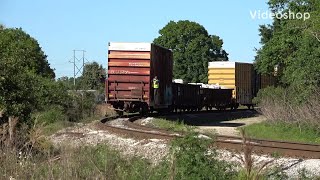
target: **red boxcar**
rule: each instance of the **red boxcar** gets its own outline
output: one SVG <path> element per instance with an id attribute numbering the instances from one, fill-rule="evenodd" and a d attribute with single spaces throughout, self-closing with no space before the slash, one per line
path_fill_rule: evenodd
<path id="1" fill-rule="evenodd" d="M 172 103 L 172 78 L 173 56 L 171 50 L 169 50 L 151 43 L 109 43 L 108 58 L 108 76 L 106 82 L 106 95 L 107 103 L 109 103 L 121 112 L 126 111 L 130 112 L 145 111 L 155 109 L 159 109 L 168 108 Z M 155 76 L 157 76 L 160 83 L 159 84 L 158 94 L 155 102 L 154 91 L 152 85 L 152 81 Z"/>

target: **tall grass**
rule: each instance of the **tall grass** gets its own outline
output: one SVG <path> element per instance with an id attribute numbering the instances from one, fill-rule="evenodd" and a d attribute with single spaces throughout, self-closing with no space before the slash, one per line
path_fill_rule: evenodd
<path id="1" fill-rule="evenodd" d="M 219 161 L 215 158 L 216 154 L 213 149 L 209 154 L 207 150 L 208 140 L 204 141 L 198 138 L 196 134 L 189 135 L 185 138 L 175 140 L 172 144 L 171 150 L 167 158 L 155 165 L 146 160 L 139 157 L 133 157 L 123 156 L 117 151 L 108 147 L 107 145 L 87 146 L 81 146 L 73 147 L 67 144 L 58 148 L 53 147 L 44 134 L 44 125 L 35 123 L 31 128 L 21 128 L 16 133 L 14 142 L 9 145 L 3 142 L 8 138 L 8 133 L 3 133 L 0 143 L 0 179 L 8 179 L 12 178 L 19 179 L 118 179 L 201 179 L 231 179 L 235 176 L 235 172 L 228 163 Z M 3 128 L 1 132 L 8 132 Z"/>
<path id="2" fill-rule="evenodd" d="M 313 127 L 320 135 L 320 89 L 313 91 L 306 96 L 302 96 L 299 91 L 293 88 L 278 88 L 270 87 L 259 91 L 257 99 L 255 99 L 261 108 L 261 113 L 266 116 L 269 122 L 274 123 L 282 122 L 288 124 L 294 124 L 300 127 L 304 126 L 306 124 L 311 127 Z"/>
<path id="3" fill-rule="evenodd" d="M 0 155 L 0 179 L 8 179 L 12 178 L 19 179 L 149 179 L 155 174 L 161 175 L 165 172 L 160 172 L 157 168 L 153 167 L 149 162 L 138 157 L 134 157 L 130 158 L 126 157 L 122 157 L 120 153 L 110 148 L 106 145 L 90 146 L 71 147 L 67 144 L 58 148 L 53 147 L 44 134 L 44 128 L 42 124 L 36 124 L 30 128 L 20 128 L 15 137 L 14 142 L 10 143 L 5 143 L 8 139 L 7 126 L 1 128 Z"/>
<path id="4" fill-rule="evenodd" d="M 34 154 L 30 156 L 24 153 L 16 152 L 9 150 L 8 151 L 2 150 L 0 157 L 1 162 L 0 167 L 0 173 L 2 177 L 0 179 L 9 179 L 10 177 L 18 179 L 150 179 L 153 173 L 156 169 L 150 165 L 147 161 L 137 158 L 124 159 L 119 153 L 111 149 L 105 145 L 101 145 L 94 147 L 87 147 L 71 148 L 65 147 L 59 150 L 58 156 L 54 156 L 54 154 Z"/>

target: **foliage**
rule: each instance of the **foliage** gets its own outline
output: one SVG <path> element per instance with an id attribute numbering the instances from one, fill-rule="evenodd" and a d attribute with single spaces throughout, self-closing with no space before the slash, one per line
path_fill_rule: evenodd
<path id="1" fill-rule="evenodd" d="M 43 77 L 54 78 L 55 76 L 53 69 L 51 69 L 47 60 L 47 56 L 45 55 L 37 41 L 28 34 L 21 29 L 6 28 L 0 31 L 0 46 L 1 68 L 6 68 L 7 66 L 22 67 L 25 69 Z M 20 72 L 18 68 L 14 73 Z"/>
<path id="2" fill-rule="evenodd" d="M 72 77 L 63 76 L 59 78 L 57 78 L 57 82 L 61 83 L 62 84 L 69 90 L 81 89 L 79 82 L 78 84 L 79 78 L 76 78 L 76 86 L 74 86 L 74 78 Z"/>
<path id="3" fill-rule="evenodd" d="M 54 73 L 47 62 L 46 58 L 37 41 L 20 29 L 12 29 L 8 28 L 0 31 L 0 110 L 7 116 L 19 117 L 23 121 L 29 119 L 31 111 L 40 108 L 43 103 L 51 103 L 51 101 L 57 101 L 56 98 L 61 96 L 59 95 L 54 96 L 55 93 L 49 93 L 45 94 L 44 90 L 56 92 L 60 88 L 46 89 L 47 88 L 52 88 L 53 83 L 51 79 L 48 78 L 54 78 Z"/>
<path id="4" fill-rule="evenodd" d="M 220 161 L 216 159 L 216 153 L 214 149 L 208 150 L 208 146 L 213 140 L 198 138 L 198 134 L 194 133 L 190 133 L 184 137 L 177 139 L 172 142 L 169 156 L 170 160 L 170 175 L 171 179 L 231 179 L 234 177 L 234 173 L 230 166 L 226 162 Z"/>
<path id="5" fill-rule="evenodd" d="M 43 123 L 46 124 L 51 124 L 59 121 L 63 121 L 67 120 L 66 116 L 65 116 L 63 108 L 59 106 L 52 106 L 48 108 L 48 110 L 40 112 L 35 113 L 33 114 L 33 118 L 36 119 L 37 122 L 41 124 Z"/>
<path id="6" fill-rule="evenodd" d="M 284 13 L 289 11 L 296 13 L 310 13 L 310 18 L 305 21 L 297 19 L 274 19 L 273 24 L 268 26 L 264 25 L 260 26 L 260 32 L 262 48 L 257 51 L 256 61 L 256 67 L 260 73 L 272 73 L 276 65 L 278 69 L 277 74 L 280 83 L 284 86 L 292 86 L 300 89 L 303 93 L 308 92 L 316 87 L 320 86 L 320 15 L 320 2 L 316 0 L 269 0 L 269 6 L 273 12 L 280 12 Z"/>
<path id="7" fill-rule="evenodd" d="M 58 105 L 67 109 L 70 98 L 66 90 L 62 84 L 57 83 L 53 80 L 41 77 L 30 72 L 16 73 L 11 71 L 7 71 L 6 77 L 2 76 L 0 82 L 1 85 L 0 100 L 1 109 L 4 110 L 5 114 L 8 116 L 20 117 L 21 121 L 31 120 L 29 119 L 31 112 L 36 111 L 41 111 L 47 108 L 52 105 Z M 23 70 L 20 71 L 23 72 Z"/>
<path id="8" fill-rule="evenodd" d="M 5 71 L 0 71 L 1 75 L 0 84 L 0 109 L 8 116 L 23 117 L 20 119 L 28 119 L 31 112 L 37 105 L 37 101 L 35 92 L 33 86 L 29 86 L 32 84 L 35 84 L 35 80 L 34 75 L 28 72 L 23 74 L 17 73 L 13 71 L 8 71 L 7 67 Z"/>
<path id="9" fill-rule="evenodd" d="M 181 132 L 186 132 L 191 130 L 194 129 L 193 127 L 186 125 L 182 122 L 166 120 L 167 119 L 155 119 L 152 121 L 152 125 L 159 128 L 168 130 L 172 131 Z"/>
<path id="10" fill-rule="evenodd" d="M 60 106 L 64 109 L 68 108 L 72 99 L 68 93 L 66 86 L 63 83 L 57 82 L 53 80 L 41 78 L 37 81 L 39 82 L 34 86 L 37 93 L 38 105 L 39 108 L 34 110 L 42 110 L 50 108 L 52 105 L 56 105 Z"/>
<path id="11" fill-rule="evenodd" d="M 104 88 L 104 84 L 105 74 L 103 67 L 96 62 L 92 62 L 94 63 L 86 64 L 84 67 L 84 72 L 82 77 L 82 81 L 84 84 L 84 86 L 83 87 L 87 89 L 97 90 L 102 89 Z"/>
<path id="12" fill-rule="evenodd" d="M 32 124 L 30 117 L 31 113 L 34 112 L 50 113 L 52 107 L 58 107 L 62 114 L 70 119 L 78 118 L 77 116 L 69 112 L 76 109 L 75 113 L 79 113 L 80 120 L 84 115 L 85 113 L 91 115 L 93 104 L 95 97 L 87 93 L 83 96 L 70 96 L 67 90 L 69 88 L 66 83 L 60 81 L 56 82 L 54 79 L 54 74 L 48 63 L 44 54 L 36 40 L 20 29 L 2 29 L 0 33 L 0 109 L 2 113 L 6 116 L 1 119 L 5 122 L 7 117 L 19 117 L 19 123 L 26 122 Z M 48 123 L 52 122 L 48 116 L 47 118 L 41 118 Z M 58 109 L 52 109 L 53 112 Z"/>
<path id="13" fill-rule="evenodd" d="M 26 154 L 19 155 L 19 152 L 7 151 L 1 150 L 0 158 L 1 160 L 0 171 L 3 179 L 8 179 L 12 178 L 19 179 L 152 179 L 154 172 L 158 172 L 157 167 L 153 167 L 146 161 L 139 158 L 123 158 L 120 153 L 111 149 L 105 145 L 99 145 L 95 147 L 91 147 L 87 146 L 75 148 L 67 147 L 63 147 L 57 151 L 60 154 L 55 153 L 51 154 L 51 153 L 39 156 L 37 155 L 29 156 Z"/>
<path id="14" fill-rule="evenodd" d="M 90 117 L 93 115 L 94 115 L 96 103 L 95 105 L 95 97 L 93 93 L 84 91 L 70 91 L 70 95 L 72 98 L 71 103 L 67 109 L 66 115 L 67 115 L 69 121 L 76 122 L 74 121 L 79 121 L 85 118 Z"/>
<path id="15" fill-rule="evenodd" d="M 261 112 L 266 116 L 269 121 L 274 122 L 279 122 L 279 121 L 292 124 L 298 124 L 299 126 L 303 124 L 309 124 L 316 128 L 320 131 L 320 89 L 314 90 L 307 93 L 299 89 L 293 88 L 269 87 L 258 92 L 258 96 L 255 100 L 261 108 Z"/>
<path id="16" fill-rule="evenodd" d="M 100 65 L 96 62 L 91 62 L 93 63 L 89 63 L 84 66 L 83 74 L 75 79 L 76 83 L 74 87 L 74 79 L 75 78 L 71 77 L 70 78 L 65 76 L 57 79 L 59 80 L 56 81 L 63 83 L 70 90 L 99 90 L 101 93 L 104 89 L 104 85 L 106 76 L 105 69 Z"/>
<path id="17" fill-rule="evenodd" d="M 219 36 L 213 35 L 209 35 L 206 29 L 201 25 L 195 22 L 186 20 L 182 21 L 177 22 L 171 21 L 164 27 L 159 31 L 160 36 L 154 39 L 154 43 L 160 45 L 173 51 L 174 59 L 174 64 L 173 68 L 174 78 L 183 79 L 188 82 L 200 82 L 207 83 L 208 62 L 212 61 L 221 60 L 228 60 L 227 54 L 222 48 L 223 42 Z"/>

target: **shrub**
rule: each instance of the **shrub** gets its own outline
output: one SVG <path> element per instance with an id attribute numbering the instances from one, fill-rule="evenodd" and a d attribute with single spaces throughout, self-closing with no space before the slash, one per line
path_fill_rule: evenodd
<path id="1" fill-rule="evenodd" d="M 259 91 L 257 98 L 255 98 L 255 102 L 261 107 L 262 114 L 266 116 L 268 120 L 272 122 L 276 122 L 281 121 L 287 123 L 294 123 L 300 125 L 304 124 L 308 124 L 316 128 L 320 131 L 320 89 L 314 90 L 309 93 L 300 94 L 300 90 L 292 87 L 287 88 L 273 87 L 268 87 L 270 88 L 263 89 Z"/>
<path id="2" fill-rule="evenodd" d="M 63 111 L 63 108 L 59 106 L 50 106 L 46 111 L 42 111 L 34 114 L 33 117 L 38 123 L 43 124 L 41 123 L 48 124 L 54 123 L 60 121 L 65 121 L 66 119 L 66 117 Z"/>
<path id="3" fill-rule="evenodd" d="M 171 146 L 169 158 L 170 159 L 169 172 L 170 179 L 231 179 L 234 177 L 234 173 L 230 165 L 223 161 L 217 160 L 216 155 L 217 155 L 214 149 L 208 150 L 209 144 L 213 142 L 208 139 L 198 138 L 198 133 L 190 133 L 183 138 L 177 139 L 173 141 Z"/>
<path id="4" fill-rule="evenodd" d="M 80 92 L 75 91 L 71 91 L 69 95 L 73 98 L 72 99 L 71 103 L 70 103 L 66 113 L 69 121 L 75 122 L 80 120 L 91 116 L 95 114 L 95 108 L 96 106 L 95 101 L 95 97 L 93 93 L 89 92 L 85 92 L 79 91 Z"/>

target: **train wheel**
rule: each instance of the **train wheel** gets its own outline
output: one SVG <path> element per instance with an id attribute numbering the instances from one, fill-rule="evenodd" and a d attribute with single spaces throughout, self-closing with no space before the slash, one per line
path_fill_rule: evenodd
<path id="1" fill-rule="evenodd" d="M 139 113 L 140 115 L 144 115 L 148 114 L 149 110 L 148 105 L 146 104 L 142 104 L 139 110 Z"/>
<path id="2" fill-rule="evenodd" d="M 123 111 L 117 110 L 116 109 L 116 113 L 120 116 L 124 115 L 123 114 Z"/>
<path id="3" fill-rule="evenodd" d="M 233 105 L 232 103 L 232 108 L 233 110 L 237 110 L 239 106 L 239 103 L 234 103 Z"/>

